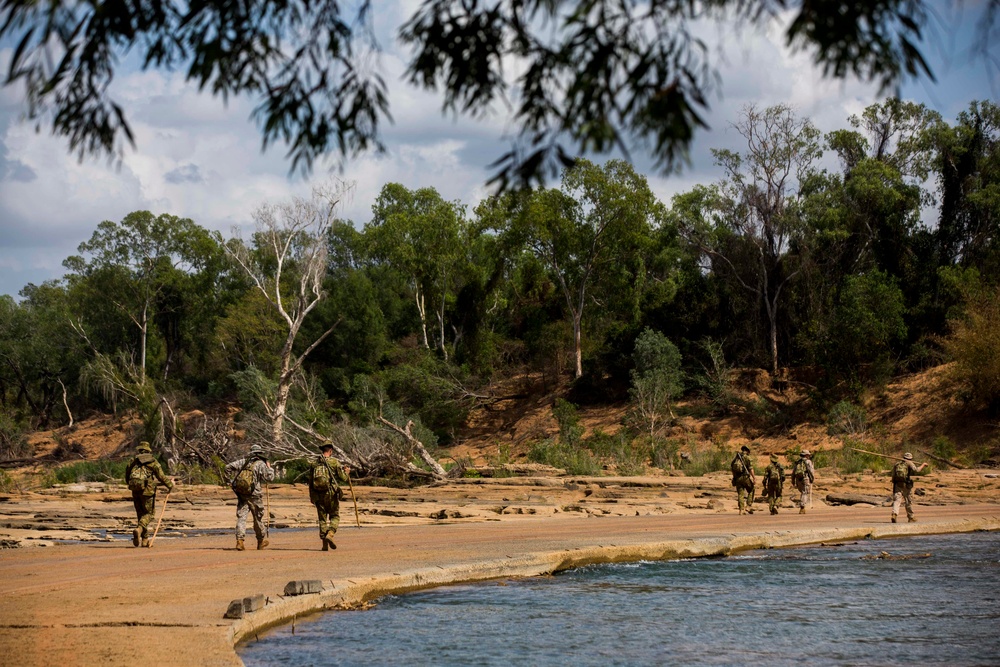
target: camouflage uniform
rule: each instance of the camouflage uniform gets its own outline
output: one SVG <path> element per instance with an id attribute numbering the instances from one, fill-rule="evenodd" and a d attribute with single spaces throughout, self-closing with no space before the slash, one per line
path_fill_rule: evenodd
<path id="1" fill-rule="evenodd" d="M 752 462 L 749 455 L 749 448 L 744 445 L 736 455 L 731 465 L 734 472 L 732 483 L 737 490 L 739 513 L 753 513 L 753 507 L 755 487 L 755 479 Z M 742 468 L 742 472 L 735 472 L 740 467 Z"/>
<path id="2" fill-rule="evenodd" d="M 909 522 L 916 522 L 912 509 L 911 494 L 913 483 L 911 475 L 920 471 L 927 464 L 925 463 L 918 466 L 913 462 L 911 453 L 906 453 L 901 464 L 904 464 L 906 474 L 904 480 L 896 480 L 894 474 L 893 487 L 893 498 L 891 519 L 892 523 L 896 523 L 900 505 L 904 505 Z"/>
<path id="3" fill-rule="evenodd" d="M 125 480 L 128 485 L 134 469 L 141 466 L 147 468 L 147 481 L 142 490 L 132 489 L 132 495 L 134 507 L 137 517 L 137 526 L 133 532 L 133 545 L 139 547 L 141 542 L 142 546 L 149 546 L 148 525 L 154 519 L 157 482 L 161 483 L 167 487 L 168 492 L 173 489 L 173 482 L 166 477 L 161 467 L 152 454 L 150 443 L 143 441 L 137 448 L 137 454 L 127 466 L 125 473 Z"/>
<path id="4" fill-rule="evenodd" d="M 793 484 L 800 493 L 799 504 L 799 514 L 805 513 L 807 506 L 811 504 L 811 491 L 813 483 L 815 479 L 815 470 L 809 451 L 802 451 L 799 460 L 793 469 Z"/>
<path id="5" fill-rule="evenodd" d="M 253 481 L 251 492 L 246 495 L 237 493 L 237 521 L 236 526 L 237 550 L 243 550 L 246 531 L 247 514 L 252 514 L 254 531 L 257 539 L 257 550 L 268 546 L 268 521 L 265 517 L 265 508 L 263 494 L 263 485 L 274 480 L 275 472 L 267 462 L 262 448 L 255 444 L 251 449 L 248 457 L 235 460 L 225 466 L 226 479 L 232 482 L 245 466 L 253 473 Z"/>
<path id="6" fill-rule="evenodd" d="M 766 469 L 764 475 L 764 492 L 765 496 L 768 500 L 769 508 L 771 514 L 777 514 L 782 500 L 783 483 L 785 478 L 784 470 L 777 456 L 772 454 L 770 458 L 770 463 Z"/>
<path id="7" fill-rule="evenodd" d="M 315 507 L 317 512 L 319 531 L 324 551 L 336 548 L 333 538 L 339 526 L 340 517 L 339 512 L 339 504 L 341 492 L 339 483 L 345 483 L 349 481 L 348 475 L 338 460 L 331 455 L 333 450 L 332 446 L 323 447 L 323 453 L 312 462 L 309 478 L 310 488 L 310 501 Z M 330 481 L 329 488 L 325 490 L 318 490 L 313 487 L 317 469 L 326 466 L 327 477 Z"/>

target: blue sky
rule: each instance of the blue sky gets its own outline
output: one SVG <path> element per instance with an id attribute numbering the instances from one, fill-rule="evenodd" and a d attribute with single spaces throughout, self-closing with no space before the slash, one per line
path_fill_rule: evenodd
<path id="1" fill-rule="evenodd" d="M 12 87 L 0 89 L 0 294 L 16 295 L 24 285 L 62 277 L 62 264 L 103 220 L 119 221 L 131 211 L 144 210 L 190 218 L 198 224 L 230 236 L 234 227 L 251 228 L 251 212 L 263 203 L 309 194 L 312 185 L 337 176 L 355 184 L 342 213 L 360 226 L 369 219 L 371 206 L 383 184 L 395 181 L 411 188 L 433 186 L 447 199 L 458 199 L 472 208 L 485 194 L 490 164 L 506 150 L 507 119 L 500 114 L 480 121 L 442 117 L 438 98 L 402 83 L 403 54 L 391 40 L 384 38 L 382 62 L 395 124 L 383 128 L 388 155 L 360 157 L 338 172 L 320 163 L 310 178 L 288 177 L 289 166 L 280 147 L 261 154 L 259 132 L 249 118 L 254 101 L 247 99 L 230 100 L 228 105 L 201 93 L 175 73 L 122 71 L 113 84 L 114 94 L 123 102 L 136 136 L 137 149 L 127 149 L 120 166 L 98 157 L 80 160 L 69 154 L 63 141 L 18 120 L 24 111 L 23 92 Z M 679 175 L 665 177 L 652 172 L 642 154 L 632 155 L 657 194 L 665 200 L 697 183 L 710 183 L 718 178 L 709 149 L 741 147 L 730 125 L 745 105 L 791 104 L 823 132 L 847 126 L 847 119 L 878 99 L 876 87 L 853 81 L 824 80 L 811 64 L 808 55 L 788 53 L 780 35 L 724 31 L 724 39 L 712 41 L 720 32 L 713 29 L 705 37 L 716 46 L 723 97 L 711 100 L 710 129 L 697 135 L 689 166 Z M 927 50 L 938 82 L 920 81 L 903 86 L 903 96 L 929 105 L 950 121 L 974 99 L 997 99 L 997 85 L 991 81 L 986 61 L 969 57 L 977 2 L 966 2 L 961 8 L 944 1 L 931 27 L 935 46 Z M 377 31 L 391 36 L 396 17 L 412 14 L 415 1 L 378 2 Z M 11 55 L 11 45 L 0 45 L 0 70 L 6 71 Z"/>

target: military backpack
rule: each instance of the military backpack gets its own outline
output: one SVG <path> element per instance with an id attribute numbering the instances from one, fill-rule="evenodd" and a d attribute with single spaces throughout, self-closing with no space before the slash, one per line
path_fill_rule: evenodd
<path id="1" fill-rule="evenodd" d="M 137 459 L 137 463 L 131 468 L 127 482 L 129 490 L 135 492 L 145 493 L 153 478 L 153 473 L 147 464 L 148 462 L 143 460 L 144 455 L 140 455 Z M 148 455 L 149 459 L 152 460 L 152 456 Z"/>
<path id="2" fill-rule="evenodd" d="M 892 481 L 894 485 L 911 485 L 912 481 L 910 477 L 910 469 L 906 461 L 900 461 L 892 468 Z"/>
<path id="3" fill-rule="evenodd" d="M 251 458 L 246 462 L 234 478 L 230 488 L 239 496 L 247 496 L 251 495 L 254 485 L 254 474 L 252 468 L 250 467 L 254 460 Z"/>
<path id="4" fill-rule="evenodd" d="M 324 458 L 313 466 L 310 484 L 311 490 L 320 493 L 326 493 L 337 487 L 333 471 L 331 467 Z"/>
<path id="5" fill-rule="evenodd" d="M 792 479 L 794 484 L 799 484 L 804 482 L 808 474 L 808 466 L 805 458 L 801 458 L 795 462 L 792 473 Z"/>

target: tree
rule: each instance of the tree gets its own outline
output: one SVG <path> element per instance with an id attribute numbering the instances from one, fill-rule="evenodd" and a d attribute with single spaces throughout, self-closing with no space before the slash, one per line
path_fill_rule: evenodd
<path id="1" fill-rule="evenodd" d="M 783 289 L 802 269 L 794 260 L 807 236 L 796 211 L 800 184 L 808 177 L 814 162 L 821 154 L 817 131 L 807 119 L 800 119 L 788 105 L 776 105 L 762 110 L 752 106 L 744 108 L 741 120 L 733 126 L 748 142 L 745 154 L 727 150 L 713 150 L 717 164 L 725 170 L 725 178 L 704 202 L 712 208 L 713 220 L 709 221 L 689 218 L 682 223 L 685 233 L 710 257 L 742 288 L 757 298 L 766 315 L 768 327 L 768 346 L 772 373 L 777 374 L 779 366 L 778 319 Z"/>
<path id="2" fill-rule="evenodd" d="M 444 358 L 448 359 L 446 320 L 446 307 L 457 288 L 456 284 L 465 256 L 463 251 L 464 209 L 458 202 L 447 202 L 432 188 L 422 188 L 412 192 L 396 182 L 384 186 L 373 207 L 373 218 L 365 227 L 365 235 L 370 241 L 374 255 L 394 266 L 408 276 L 420 319 L 423 347 L 431 348 L 428 326 L 429 322 L 428 310 L 432 311 L 437 325 L 436 346 Z"/>
<path id="3" fill-rule="evenodd" d="M 582 355 L 582 330 L 585 307 L 595 299 L 593 292 L 595 284 L 628 267 L 642 237 L 648 237 L 660 211 L 660 206 L 650 190 L 645 178 L 637 173 L 632 166 L 622 160 L 610 160 L 602 167 L 581 159 L 574 167 L 563 172 L 562 190 L 541 190 L 536 192 L 525 212 L 514 224 L 524 225 L 528 248 L 545 264 L 563 296 L 571 319 L 574 352 L 575 378 L 583 376 Z"/>
<path id="4" fill-rule="evenodd" d="M 322 333 L 297 355 L 294 350 L 296 339 L 306 318 L 325 296 L 322 288 L 327 266 L 327 236 L 345 188 L 341 187 L 314 188 L 312 200 L 297 198 L 282 204 L 264 204 L 255 211 L 256 230 L 253 249 L 236 238 L 225 249 L 284 322 L 286 329 L 280 355 L 273 401 L 264 405 L 272 424 L 272 436 L 275 443 L 283 443 L 283 427 L 292 383 L 307 356 L 331 334 L 339 321 Z"/>
<path id="5" fill-rule="evenodd" d="M 571 163 L 573 154 L 627 149 L 631 139 L 649 144 L 654 158 L 668 170 L 683 158 L 717 84 L 709 46 L 695 36 L 697 23 L 709 19 L 742 21 L 762 28 L 780 24 L 788 44 L 810 52 L 825 75 L 876 81 L 886 90 L 908 76 L 932 76 L 921 54 L 925 28 L 933 16 L 931 0 L 877 0 L 849 3 L 796 3 L 789 21 L 788 3 L 759 0 L 714 0 L 638 3 L 625 0 L 593 0 L 572 4 L 542 0 L 470 1 L 424 0 L 398 33 L 413 49 L 407 75 L 411 84 L 442 91 L 444 111 L 474 115 L 484 114 L 496 103 L 516 98 L 515 122 L 520 141 L 498 161 L 500 182 L 527 182 Z M 380 127 L 389 116 L 386 86 L 373 62 L 379 48 L 373 33 L 371 0 L 349 4 L 328 0 L 249 0 L 240 3 L 168 0 L 152 4 L 3 1 L 0 5 L 0 39 L 16 45 L 4 84 L 25 86 L 28 116 L 40 127 L 44 118 L 78 153 L 112 153 L 134 140 L 124 108 L 110 96 L 109 86 L 126 54 L 134 54 L 144 69 L 184 70 L 187 79 L 222 99 L 245 95 L 258 100 L 252 117 L 260 124 L 264 145 L 287 142 L 293 166 L 308 170 L 314 158 L 332 150 L 346 157 L 381 146 Z M 983 7 L 981 51 L 988 52 L 997 1 Z M 512 60 L 522 62 L 512 83 L 505 74 Z"/>
<path id="6" fill-rule="evenodd" d="M 659 433 L 668 420 L 673 418 L 672 404 L 674 399 L 681 391 L 683 375 L 681 368 L 681 355 L 673 343 L 659 332 L 646 327 L 636 340 L 633 355 L 635 367 L 631 372 L 632 385 L 630 392 L 636 417 L 641 421 L 651 442 Z"/>
<path id="7" fill-rule="evenodd" d="M 196 272 L 218 248 L 218 241 L 208 232 L 190 220 L 166 214 L 155 216 L 147 211 L 137 211 L 127 215 L 120 223 L 101 222 L 89 241 L 79 244 L 79 252 L 90 257 L 72 256 L 63 262 L 73 273 L 68 277 L 70 282 L 90 292 L 98 301 L 110 301 L 138 329 L 138 383 L 144 383 L 147 369 L 147 348 L 151 324 L 156 314 L 166 314 L 166 295 L 172 290 L 171 283 L 180 279 L 177 273 Z"/>

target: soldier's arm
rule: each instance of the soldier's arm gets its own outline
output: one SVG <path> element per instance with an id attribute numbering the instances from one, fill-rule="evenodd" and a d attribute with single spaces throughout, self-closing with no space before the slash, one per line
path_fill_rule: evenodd
<path id="1" fill-rule="evenodd" d="M 261 461 L 261 465 L 258 467 L 259 469 L 262 480 L 266 482 L 272 482 L 275 478 L 275 470 L 267 462 Z"/>
<path id="2" fill-rule="evenodd" d="M 348 474 L 343 466 L 338 461 L 335 466 L 334 470 L 337 480 L 342 483 L 347 483 L 349 480 Z"/>
<path id="3" fill-rule="evenodd" d="M 174 485 L 172 480 L 165 475 L 161 467 L 158 462 L 154 461 L 153 464 L 154 469 L 154 473 L 158 480 L 171 491 Z"/>
<path id="4" fill-rule="evenodd" d="M 130 479 L 132 470 L 135 464 L 134 458 L 126 467 L 125 472 L 125 476 L 124 476 L 126 483 Z"/>

